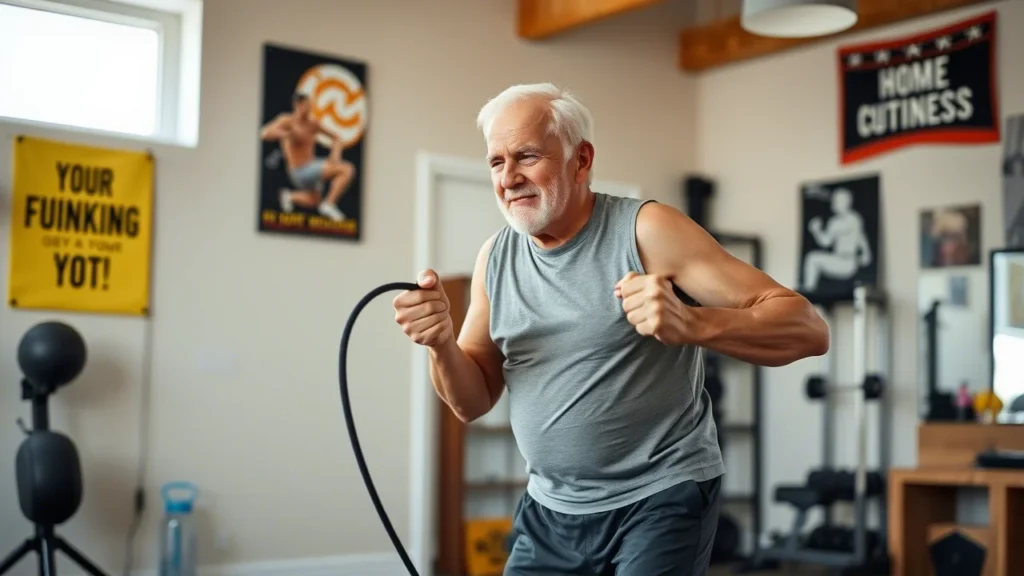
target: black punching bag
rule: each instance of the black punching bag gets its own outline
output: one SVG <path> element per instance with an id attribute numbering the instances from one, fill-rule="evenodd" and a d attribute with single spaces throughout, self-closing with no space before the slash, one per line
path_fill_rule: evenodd
<path id="1" fill-rule="evenodd" d="M 37 324 L 27 331 L 20 341 L 17 354 L 18 364 L 26 378 L 33 384 L 54 389 L 67 384 L 77 377 L 86 363 L 86 345 L 80 334 L 73 327 L 60 322 L 50 321 Z"/>
<path id="2" fill-rule="evenodd" d="M 16 472 L 20 506 L 24 516 L 34 523 L 46 525 L 59 525 L 71 518 L 77 511 L 82 499 L 82 481 L 79 457 L 73 442 L 63 434 L 48 430 L 31 431 L 18 450 L 16 456 Z"/>
<path id="3" fill-rule="evenodd" d="M 75 514 L 81 504 L 83 491 L 80 461 L 75 445 L 68 436 L 49 429 L 46 401 L 49 395 L 75 379 L 80 373 L 86 363 L 86 346 L 83 338 L 74 328 L 61 322 L 51 321 L 37 324 L 26 332 L 19 343 L 17 358 L 33 402 L 34 428 L 22 442 L 16 454 L 16 473 L 20 507 L 26 518 L 36 524 L 56 526 L 66 521 Z"/>

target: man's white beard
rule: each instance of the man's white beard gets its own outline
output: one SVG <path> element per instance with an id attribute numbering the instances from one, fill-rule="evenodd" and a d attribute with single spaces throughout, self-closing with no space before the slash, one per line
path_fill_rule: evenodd
<path id="1" fill-rule="evenodd" d="M 518 233 L 535 236 L 544 231 L 556 217 L 563 212 L 568 201 L 560 186 L 556 184 L 554 190 L 543 190 L 533 186 L 505 193 L 510 197 L 517 197 L 527 194 L 535 194 L 539 202 L 539 206 L 535 208 L 530 207 L 518 208 L 514 206 L 510 209 L 503 198 L 496 199 L 498 206 L 509 225 Z"/>

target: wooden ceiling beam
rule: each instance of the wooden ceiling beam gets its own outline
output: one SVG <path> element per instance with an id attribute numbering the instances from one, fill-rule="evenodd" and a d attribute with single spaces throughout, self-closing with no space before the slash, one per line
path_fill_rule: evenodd
<path id="1" fill-rule="evenodd" d="M 741 61 L 770 55 L 796 47 L 824 41 L 848 34 L 967 6 L 988 3 L 992 0 L 858 0 L 858 23 L 847 31 L 829 36 L 801 39 L 766 38 L 749 33 L 742 29 L 738 16 L 729 19 L 683 31 L 680 36 L 679 66 L 684 71 L 699 72 Z"/>
<path id="2" fill-rule="evenodd" d="M 520 38 L 534 40 L 545 39 L 626 12 L 658 4 L 664 0 L 517 0 L 517 33 Z"/>

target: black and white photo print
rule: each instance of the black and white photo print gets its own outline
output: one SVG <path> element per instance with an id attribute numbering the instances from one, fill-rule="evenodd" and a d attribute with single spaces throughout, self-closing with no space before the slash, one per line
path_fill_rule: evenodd
<path id="1" fill-rule="evenodd" d="M 1003 206 L 1006 248 L 1013 248 L 1024 247 L 1024 115 L 1016 115 L 1008 118 L 1006 122 L 1006 130 L 1004 142 L 1004 154 L 1002 170 L 1003 174 Z"/>
<path id="2" fill-rule="evenodd" d="M 840 297 L 850 295 L 857 284 L 876 286 L 879 279 L 880 176 L 872 175 L 840 181 L 808 183 L 802 186 L 802 232 L 799 289 L 803 294 Z"/>

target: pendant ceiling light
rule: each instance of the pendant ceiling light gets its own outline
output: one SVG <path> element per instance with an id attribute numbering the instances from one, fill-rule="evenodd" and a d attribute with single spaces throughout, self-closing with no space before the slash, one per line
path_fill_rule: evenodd
<path id="1" fill-rule="evenodd" d="M 762 36 L 788 38 L 796 38 L 822 36 L 836 33 L 851 28 L 857 21 L 856 0 L 743 0 L 741 23 L 743 28 L 749 32 Z"/>

